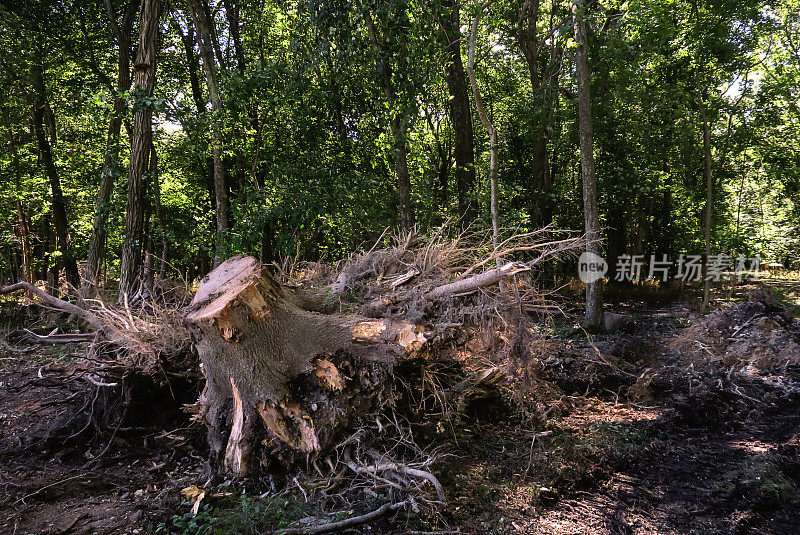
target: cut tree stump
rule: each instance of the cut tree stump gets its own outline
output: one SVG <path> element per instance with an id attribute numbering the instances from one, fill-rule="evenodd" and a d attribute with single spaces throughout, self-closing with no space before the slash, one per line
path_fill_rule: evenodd
<path id="1" fill-rule="evenodd" d="M 260 262 L 249 256 L 236 256 L 223 263 L 202 280 L 185 317 L 207 381 L 199 401 L 202 413 L 207 423 L 213 462 L 221 463 L 225 470 L 241 476 L 253 468 L 251 456 L 266 427 L 271 456 L 288 464 L 324 449 L 330 445 L 337 432 L 391 400 L 391 371 L 397 360 L 418 355 L 426 349 L 432 336 L 419 325 L 382 319 L 376 320 L 355 315 L 323 314 L 304 309 L 304 305 L 313 301 L 278 283 Z"/>

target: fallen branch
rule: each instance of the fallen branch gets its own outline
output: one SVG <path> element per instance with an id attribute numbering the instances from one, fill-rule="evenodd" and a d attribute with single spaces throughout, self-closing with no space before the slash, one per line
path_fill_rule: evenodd
<path id="1" fill-rule="evenodd" d="M 484 287 L 491 286 L 506 278 L 521 272 L 529 271 L 531 269 L 529 264 L 518 262 L 510 262 L 504 265 L 474 276 L 454 282 L 435 288 L 426 294 L 427 298 L 435 299 L 457 294 L 469 293 Z"/>
<path id="2" fill-rule="evenodd" d="M 80 342 L 90 342 L 94 340 L 96 336 L 96 333 L 77 333 L 57 334 L 53 333 L 46 335 L 39 335 L 27 329 L 24 329 L 28 336 L 30 341 L 38 343 L 60 344 Z"/>
<path id="3" fill-rule="evenodd" d="M 554 248 L 546 249 L 536 258 L 527 262 L 510 262 L 488 271 L 435 288 L 427 293 L 426 297 L 434 299 L 457 294 L 466 294 L 482 288 L 496 284 L 507 278 L 522 272 L 530 271 L 536 265 L 558 254 L 575 249 L 576 244 L 581 243 L 579 237 L 532 246 L 528 248 L 518 248 L 519 250 L 526 249 L 540 249 L 555 244 Z M 466 273 L 470 272 L 476 266 L 472 266 Z M 483 265 L 486 260 L 478 264 Z"/>
<path id="4" fill-rule="evenodd" d="M 45 292 L 32 284 L 23 281 L 1 288 L 0 289 L 0 295 L 6 294 L 21 290 L 25 290 L 31 292 L 44 302 L 54 308 L 81 318 L 99 330 L 103 325 L 99 318 L 94 314 L 88 310 L 74 304 L 55 297 Z"/>
<path id="5" fill-rule="evenodd" d="M 505 247 L 510 241 L 523 239 L 527 237 L 540 235 L 543 231 L 548 229 L 548 227 L 539 231 L 512 236 L 501 243 L 492 254 L 468 268 L 461 276 L 464 277 L 472 272 L 488 263 L 515 253 L 545 250 L 545 256 L 573 249 L 577 247 L 585 245 L 585 239 L 581 237 L 570 238 L 542 243 L 535 243 L 531 245 L 522 245 Z M 536 262 L 542 259 L 537 257 Z"/>
<path id="6" fill-rule="evenodd" d="M 348 518 L 344 520 L 312 527 L 286 528 L 273 531 L 271 535 L 313 535 L 334 532 L 338 532 L 368 523 L 378 519 L 390 512 L 405 508 L 410 504 L 409 500 L 396 503 L 387 503 L 375 510 L 363 515 Z"/>

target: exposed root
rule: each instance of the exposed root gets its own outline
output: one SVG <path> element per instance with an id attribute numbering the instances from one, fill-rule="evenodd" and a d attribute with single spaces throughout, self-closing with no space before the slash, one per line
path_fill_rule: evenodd
<path id="1" fill-rule="evenodd" d="M 411 502 L 407 500 L 402 502 L 385 504 L 377 509 L 366 514 L 348 518 L 344 520 L 310 527 L 290 528 L 284 528 L 272 532 L 273 535 L 310 535 L 334 532 L 340 532 L 344 530 L 367 524 L 383 517 L 391 512 L 407 508 Z"/>
<path id="2" fill-rule="evenodd" d="M 0 295 L 23 290 L 38 297 L 40 306 L 72 315 L 84 321 L 93 328 L 93 332 L 57 334 L 55 330 L 46 335 L 40 335 L 25 329 L 29 340 L 36 343 L 55 344 L 93 342 L 88 355 L 109 354 L 114 356 L 113 360 L 120 364 L 148 372 L 153 372 L 161 367 L 163 359 L 188 354 L 190 343 L 188 333 L 181 320 L 179 308 L 175 308 L 174 303 L 159 302 L 154 296 L 147 301 L 140 299 L 138 307 L 134 310 L 125 298 L 118 307 L 111 307 L 99 299 L 84 299 L 80 305 L 60 299 L 27 282 L 20 282 L 0 289 Z"/>
<path id="3" fill-rule="evenodd" d="M 427 480 L 434 488 L 437 494 L 438 500 L 441 505 L 446 505 L 447 502 L 445 493 L 443 488 L 436 477 L 428 471 L 410 467 L 402 463 L 388 462 L 377 463 L 372 465 L 358 465 L 350 459 L 349 453 L 346 457 L 346 465 L 357 474 L 367 474 L 402 490 L 402 487 L 393 484 L 389 481 L 383 478 L 378 478 L 377 473 L 382 472 L 388 472 L 400 475 L 407 475 Z"/>

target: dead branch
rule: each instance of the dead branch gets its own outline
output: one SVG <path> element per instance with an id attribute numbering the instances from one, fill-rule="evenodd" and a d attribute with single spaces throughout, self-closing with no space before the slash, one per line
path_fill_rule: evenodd
<path id="1" fill-rule="evenodd" d="M 97 316 L 90 311 L 74 304 L 55 297 L 47 293 L 30 283 L 24 281 L 1 288 L 0 295 L 10 293 L 21 290 L 25 290 L 34 294 L 45 303 L 56 309 L 69 313 L 84 320 L 98 329 L 102 328 L 102 323 Z"/>
<path id="2" fill-rule="evenodd" d="M 77 333 L 57 334 L 53 333 L 46 335 L 39 335 L 27 329 L 24 329 L 27 334 L 30 341 L 38 343 L 59 344 L 63 344 L 81 342 L 90 342 L 94 340 L 96 336 L 96 333 Z"/>
<path id="3" fill-rule="evenodd" d="M 410 505 L 410 500 L 406 500 L 396 503 L 388 503 L 369 513 L 362 515 L 348 518 L 344 520 L 312 527 L 288 528 L 280 529 L 272 532 L 272 535 L 313 535 L 334 532 L 340 532 L 347 529 L 363 525 L 378 519 L 390 512 L 405 508 Z"/>
<path id="4" fill-rule="evenodd" d="M 487 286 L 491 286 L 498 283 L 502 280 L 513 275 L 530 270 L 530 265 L 520 262 L 509 262 L 509 263 L 477 275 L 435 288 L 426 294 L 429 299 L 435 299 L 457 294 L 462 294 L 471 292 Z"/>
<path id="5" fill-rule="evenodd" d="M 508 238 L 498 245 L 496 249 L 489 256 L 477 263 L 467 269 L 461 276 L 464 277 L 475 270 L 490 262 L 507 256 L 515 253 L 544 250 L 548 252 L 547 256 L 551 256 L 556 253 L 578 248 L 585 245 L 585 239 L 581 237 L 576 237 L 542 243 L 537 243 L 525 245 L 508 245 L 512 240 L 517 242 L 544 234 L 549 229 L 546 227 L 541 230 L 518 235 L 514 235 Z"/>

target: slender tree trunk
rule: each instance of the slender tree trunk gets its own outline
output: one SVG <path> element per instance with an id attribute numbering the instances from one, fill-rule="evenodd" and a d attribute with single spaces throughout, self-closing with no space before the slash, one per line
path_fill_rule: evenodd
<path id="1" fill-rule="evenodd" d="M 389 61 L 383 61 L 381 65 L 384 95 L 391 109 L 390 127 L 394 142 L 393 150 L 395 159 L 395 167 L 400 208 L 401 227 L 405 230 L 410 230 L 415 224 L 415 213 L 413 203 L 411 198 L 412 188 L 407 162 L 407 150 L 405 110 L 405 106 L 400 104 L 400 109 L 397 109 L 399 103 L 392 79 L 392 70 Z M 364 14 L 369 36 L 376 53 L 380 55 L 385 47 L 369 12 L 365 10 Z M 400 45 L 401 52 L 405 45 Z"/>
<path id="2" fill-rule="evenodd" d="M 573 0 L 574 31 L 577 44 L 576 59 L 578 80 L 579 122 L 579 129 L 585 224 L 587 246 L 585 251 L 598 255 L 600 251 L 599 245 L 600 231 L 593 149 L 590 82 L 584 13 L 585 5 L 583 0 Z M 586 285 L 586 309 L 584 327 L 597 329 L 603 326 L 603 310 L 602 279 Z"/>
<path id="3" fill-rule="evenodd" d="M 156 196 L 160 196 L 157 190 L 157 156 L 155 148 L 155 143 L 154 139 L 150 146 L 148 168 L 146 176 L 145 191 L 145 203 L 144 226 L 143 234 L 145 238 L 145 250 L 143 266 L 143 283 L 146 290 L 153 291 L 156 266 L 154 256 L 157 228 L 160 230 L 156 213 L 156 205 L 159 201 Z"/>
<path id="4" fill-rule="evenodd" d="M 706 182 L 707 194 L 704 218 L 705 257 L 702 268 L 702 274 L 704 281 L 703 299 L 701 307 L 701 311 L 705 311 L 708 306 L 710 298 L 710 281 L 707 275 L 709 257 L 711 250 L 711 215 L 713 207 L 713 183 L 710 127 L 705 106 L 706 99 L 702 99 L 699 106 L 701 115 L 703 131 L 704 161 L 704 173 Z"/>
<path id="5" fill-rule="evenodd" d="M 530 190 L 531 197 L 530 222 L 535 229 L 552 223 L 551 201 L 547 196 L 552 186 L 548 162 L 548 132 L 553 122 L 555 108 L 558 101 L 558 87 L 561 68 L 560 63 L 561 47 L 556 44 L 548 46 L 546 40 L 540 39 L 538 27 L 541 7 L 539 0 L 524 0 L 519 10 L 516 36 L 520 48 L 527 63 L 532 90 L 543 104 L 540 108 L 532 151 Z M 554 2 L 553 9 L 557 6 Z"/>
<path id="6" fill-rule="evenodd" d="M 166 271 L 166 259 L 168 248 L 167 235 L 167 231 L 162 211 L 161 198 L 161 190 L 158 155 L 154 144 L 151 144 L 151 151 L 150 169 L 149 173 L 152 185 L 154 202 L 153 207 L 153 213 L 158 232 L 153 234 L 157 234 L 160 238 L 161 252 L 159 259 L 158 274 L 159 278 L 163 279 Z"/>
<path id="7" fill-rule="evenodd" d="M 240 75 L 244 77 L 246 69 L 246 62 L 240 29 L 240 15 L 238 2 L 235 0 L 223 0 L 226 18 L 228 23 L 230 34 L 233 40 L 233 45 L 237 69 Z M 245 154 L 240 145 L 237 145 L 235 155 L 235 184 L 239 191 L 240 199 L 244 202 L 245 188 L 245 179 L 248 169 Z M 247 108 L 251 126 L 255 131 L 259 131 L 259 118 L 256 110 L 251 104 L 247 96 Z M 244 136 L 238 125 L 235 130 L 236 136 L 240 138 Z"/>
<path id="8" fill-rule="evenodd" d="M 31 242 L 31 227 L 30 220 L 21 197 L 16 200 L 17 214 L 17 222 L 16 229 L 20 239 L 21 259 L 20 265 L 22 273 L 18 275 L 18 279 L 33 284 L 36 280 L 36 275 L 34 271 L 34 254 Z M 10 134 L 9 150 L 13 155 L 13 166 L 15 170 L 16 178 L 16 187 L 21 192 L 21 171 L 19 159 L 18 142 L 15 138 L 13 130 Z M 27 292 L 28 297 L 33 297 L 32 292 Z"/>
<path id="9" fill-rule="evenodd" d="M 406 230 L 410 230 L 415 224 L 415 214 L 413 204 L 411 197 L 412 189 L 407 162 L 407 154 L 406 129 L 402 124 L 404 119 L 398 116 L 393 118 L 391 128 L 395 142 L 394 146 L 396 161 L 396 172 L 400 205 L 401 227 Z"/>
<path id="10" fill-rule="evenodd" d="M 540 10 L 540 0 L 523 0 L 518 13 L 517 41 L 527 64 L 533 93 L 540 93 L 544 90 L 541 69 L 542 44 L 538 36 L 538 25 Z M 541 227 L 543 218 L 540 210 L 542 203 L 543 189 L 547 167 L 547 152 L 546 121 L 544 117 L 539 117 L 531 154 L 532 158 L 530 173 L 529 193 L 533 198 L 530 202 L 530 220 L 532 228 Z M 543 106 L 539 113 L 547 114 Z"/>
<path id="11" fill-rule="evenodd" d="M 199 65 L 198 59 L 194 52 L 194 30 L 191 24 L 187 27 L 187 31 L 185 34 L 180 24 L 173 18 L 173 27 L 180 37 L 184 47 L 187 69 L 189 76 L 191 91 L 198 115 L 203 116 L 207 113 L 206 101 L 203 96 L 198 73 Z M 204 180 L 204 184 L 208 192 L 212 210 L 216 205 L 216 199 L 214 185 L 214 172 L 213 159 L 210 155 L 204 160 L 199 160 L 199 166 L 201 174 Z"/>
<path id="12" fill-rule="evenodd" d="M 240 24 L 240 12 L 237 0 L 223 0 L 223 4 L 230 31 L 234 46 L 234 52 L 239 72 L 243 74 L 245 70 L 245 60 L 244 49 L 241 37 Z"/>
<path id="13" fill-rule="evenodd" d="M 126 210 L 126 224 L 121 261 L 120 278 L 120 299 L 135 292 L 139 283 L 140 272 L 142 265 L 143 231 L 145 203 L 145 188 L 144 175 L 148 171 L 152 141 L 152 107 L 140 105 L 134 116 L 131 144 L 131 158 L 128 176 L 128 192 Z M 134 71 L 134 80 L 137 96 L 151 96 L 155 85 L 157 44 L 162 6 L 160 0 L 142 0 L 140 15 L 140 38 Z"/>
<path id="14" fill-rule="evenodd" d="M 110 95 L 113 110 L 108 129 L 106 151 L 95 207 L 92 235 L 90 240 L 84 286 L 97 286 L 99 276 L 105 253 L 107 237 L 107 227 L 111 196 L 113 191 L 115 176 L 119 169 L 120 134 L 123 120 L 126 110 L 125 92 L 129 90 L 131 81 L 130 72 L 130 34 L 138 2 L 134 0 L 129 2 L 121 25 L 117 25 L 110 0 L 106 0 L 109 21 L 114 31 L 118 45 L 118 70 L 116 92 Z"/>
<path id="15" fill-rule="evenodd" d="M 33 284 L 35 281 L 35 275 L 33 267 L 33 260 L 32 249 L 30 239 L 30 223 L 23 204 L 21 200 L 17 200 L 18 223 L 17 227 L 21 245 L 22 259 L 21 265 L 22 269 L 22 280 Z"/>
<path id="16" fill-rule="evenodd" d="M 44 79 L 44 71 L 41 63 L 37 61 L 31 67 L 33 89 L 35 96 L 35 101 L 32 112 L 40 159 L 51 186 L 53 220 L 56 233 L 57 250 L 62 254 L 59 264 L 64 267 L 68 284 L 76 288 L 81 284 L 76 261 L 72 255 L 68 224 L 66 202 L 64 198 L 59 175 L 52 156 L 51 146 L 45 128 L 45 113 L 50 113 L 48 104 Z M 58 268 L 56 268 L 54 285 L 58 285 Z"/>
<path id="17" fill-rule="evenodd" d="M 617 260 L 626 253 L 627 238 L 627 233 L 626 229 L 627 225 L 625 213 L 623 209 L 617 206 L 609 207 L 607 212 L 606 245 L 606 259 L 612 274 L 615 268 Z M 618 281 L 610 276 L 609 285 L 625 285 L 629 281 Z"/>
<path id="18" fill-rule="evenodd" d="M 460 0 L 442 0 L 442 6 L 444 11 L 441 23 L 443 41 L 448 59 L 446 67 L 446 76 L 449 94 L 451 98 L 449 111 L 454 133 L 454 156 L 456 168 L 456 186 L 459 215 L 463 224 L 468 225 L 478 216 L 478 204 L 475 198 L 475 189 L 476 175 L 474 157 L 474 146 L 472 118 L 465 72 L 461 52 L 460 13 Z"/>
<path id="19" fill-rule="evenodd" d="M 469 45 L 468 63 L 466 69 L 470 82 L 479 116 L 481 121 L 489 134 L 490 146 L 490 206 L 491 214 L 493 247 L 497 248 L 499 240 L 498 211 L 498 182 L 497 178 L 498 168 L 498 143 L 497 132 L 484 106 L 474 70 L 475 44 L 478 26 L 483 12 L 491 2 L 488 2 L 478 11 L 472 23 Z M 501 265 L 502 259 L 497 257 L 497 266 Z"/>
<path id="20" fill-rule="evenodd" d="M 51 255 L 51 222 L 52 216 L 51 212 L 47 212 L 41 220 L 39 234 L 42 238 L 33 248 L 34 257 L 44 259 L 40 265 L 41 269 L 36 273 L 37 280 L 46 280 L 48 276 L 48 272 Z"/>
<path id="21" fill-rule="evenodd" d="M 173 27 L 179 35 L 184 48 L 187 69 L 189 76 L 190 84 L 192 95 L 198 114 L 204 114 L 206 111 L 206 102 L 203 97 L 198 72 L 199 64 L 194 51 L 194 31 L 193 26 L 189 25 L 186 29 L 186 33 L 184 33 L 182 27 L 177 21 L 173 19 Z"/>
<path id="22" fill-rule="evenodd" d="M 212 137 L 213 178 L 216 203 L 216 232 L 214 267 L 218 266 L 222 260 L 229 228 L 229 202 L 225 180 L 223 160 L 223 142 L 222 119 L 223 108 L 217 74 L 217 64 L 215 60 L 211 23 L 204 0 L 188 0 L 189 9 L 199 38 L 202 61 L 212 107 L 213 115 L 211 119 Z"/>

